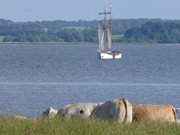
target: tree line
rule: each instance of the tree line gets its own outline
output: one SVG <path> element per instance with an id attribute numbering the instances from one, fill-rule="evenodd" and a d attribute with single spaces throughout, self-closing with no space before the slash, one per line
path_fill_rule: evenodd
<path id="1" fill-rule="evenodd" d="M 25 22 L 12 22 L 14 21 L 0 19 L 0 42 L 97 42 L 97 26 L 98 20 L 88 21 L 64 21 L 60 20 L 56 21 L 47 21 Z M 150 19 L 126 19 L 122 20 L 118 19 L 112 20 L 113 26 L 113 40 L 117 42 L 146 42 L 169 43 L 180 43 L 180 20 L 172 20 Z"/>
<path id="2" fill-rule="evenodd" d="M 148 22 L 144 24 L 140 27 L 138 27 L 132 28 L 126 31 L 125 35 L 126 39 L 130 42 L 148 42 L 165 43 L 180 43 L 180 21 L 161 21 L 157 22 Z"/>

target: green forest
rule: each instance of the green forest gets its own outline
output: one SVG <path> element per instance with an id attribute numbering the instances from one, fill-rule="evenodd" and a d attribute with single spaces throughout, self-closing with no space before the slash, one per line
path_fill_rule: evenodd
<path id="1" fill-rule="evenodd" d="M 25 22 L 15 22 L 8 20 L 0 19 L 0 42 L 97 42 L 97 26 L 98 20 L 88 21 L 81 21 L 83 20 L 75 21 L 64 21 L 60 20 L 54 21 L 47 21 Z M 150 19 L 116 19 L 112 21 L 113 27 L 113 42 L 140 42 L 161 43 L 180 43 L 180 20 L 172 20 Z"/>

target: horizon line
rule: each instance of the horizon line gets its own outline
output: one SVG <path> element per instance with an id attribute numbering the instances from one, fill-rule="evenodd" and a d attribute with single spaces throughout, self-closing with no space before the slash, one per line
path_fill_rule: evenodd
<path id="1" fill-rule="evenodd" d="M 85 21 L 89 22 L 92 21 L 96 21 L 101 20 L 96 18 L 92 19 L 74 19 L 70 20 L 64 19 L 48 19 L 50 20 L 46 19 L 32 20 L 17 20 L 5 18 L 0 18 L 0 20 L 10 21 L 16 23 L 32 22 L 44 22 L 48 21 L 50 22 L 57 21 L 72 22 Z M 145 18 L 146 17 L 142 18 L 144 17 L 140 18 L 142 17 L 132 18 L 128 17 L 130 18 L 114 18 L 111 20 L 163 20 L 167 21 L 165 20 L 169 21 L 168 20 L 172 21 L 170 20 L 175 21 L 180 21 L 180 18 L 163 18 L 159 17 L 159 18 L 154 17 L 153 19 L 153 17 L 149 17 Z"/>

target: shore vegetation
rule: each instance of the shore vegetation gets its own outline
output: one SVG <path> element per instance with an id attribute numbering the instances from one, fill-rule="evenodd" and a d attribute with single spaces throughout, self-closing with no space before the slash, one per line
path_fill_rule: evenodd
<path id="1" fill-rule="evenodd" d="M 179 135 L 180 133 L 180 125 L 173 123 L 175 124 L 163 123 L 140 123 L 124 124 L 120 124 L 116 122 L 111 121 L 93 120 L 81 120 L 75 119 L 71 120 L 55 119 L 36 119 L 38 120 L 30 119 L 15 119 L 11 118 L 1 117 L 0 120 L 0 135 Z"/>

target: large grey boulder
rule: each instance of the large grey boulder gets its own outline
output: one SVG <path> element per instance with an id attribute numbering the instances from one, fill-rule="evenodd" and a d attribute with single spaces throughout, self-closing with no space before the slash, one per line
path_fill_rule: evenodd
<path id="1" fill-rule="evenodd" d="M 97 106 L 103 104 L 101 103 L 78 103 L 76 104 L 70 104 L 65 106 L 59 110 L 57 116 L 61 116 L 60 117 L 69 119 L 72 118 L 77 118 L 86 119 L 90 118 L 91 115 L 93 111 Z"/>
<path id="2" fill-rule="evenodd" d="M 92 118 L 109 119 L 119 122 L 130 123 L 132 122 L 132 104 L 129 103 L 128 100 L 124 99 L 116 99 L 114 100 L 105 102 L 104 104 L 97 106 L 94 110 L 91 115 Z"/>
<path id="3" fill-rule="evenodd" d="M 172 105 L 168 105 L 167 103 L 167 105 L 151 104 L 133 104 L 133 120 L 136 121 L 143 121 L 147 122 L 151 121 L 166 122 L 176 122 L 177 116 L 178 118 L 178 113 L 176 113 L 176 108 Z"/>

